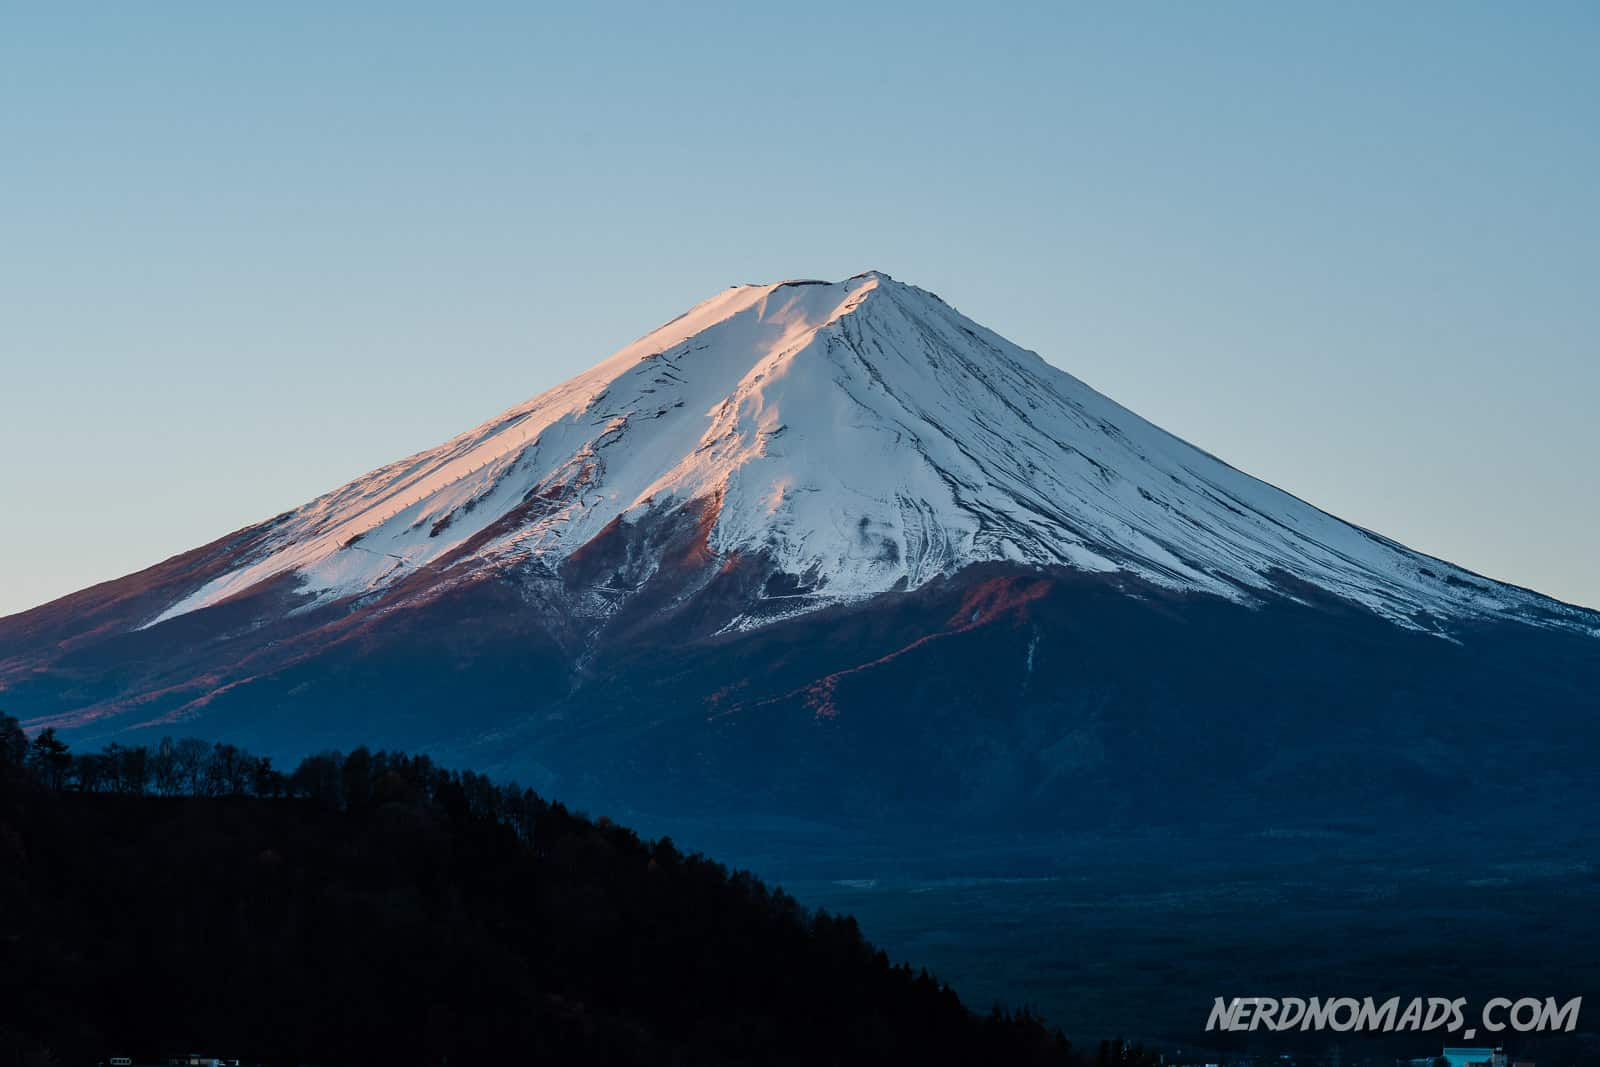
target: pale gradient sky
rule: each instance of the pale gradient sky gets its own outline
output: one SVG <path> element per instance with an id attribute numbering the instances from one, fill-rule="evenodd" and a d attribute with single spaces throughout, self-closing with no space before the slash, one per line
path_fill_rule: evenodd
<path id="1" fill-rule="evenodd" d="M 1600 607 L 1600 450 L 1594 414 L 1600 391 L 1600 6 L 1592 3 L 985 5 L 875 2 L 865 4 L 587 5 L 6 5 L 0 12 L 0 615 L 126 573 L 307 500 L 372 467 L 433 444 L 567 377 L 727 284 L 880 269 L 925 288 L 1181 436 L 1343 517 L 1497 578 Z"/>

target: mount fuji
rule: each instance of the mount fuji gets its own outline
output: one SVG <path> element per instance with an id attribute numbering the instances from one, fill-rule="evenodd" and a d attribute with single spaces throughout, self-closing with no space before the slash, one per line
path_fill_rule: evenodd
<path id="1" fill-rule="evenodd" d="M 0 708 L 89 741 L 188 731 L 287 753 L 364 743 L 418 746 L 621 810 L 715 810 L 732 804 L 808 815 L 1004 813 L 1039 820 L 1184 818 L 1186 795 L 1232 813 L 1337 802 L 1373 810 L 1413 803 L 1492 759 L 1550 782 L 1590 779 L 1571 742 L 1594 734 L 1600 678 L 1600 614 L 1474 574 L 1338 519 L 1169 434 L 915 287 L 871 271 L 840 282 L 796 281 L 728 288 L 576 377 L 438 446 L 366 474 L 308 504 L 132 575 L 0 621 Z M 1160 766 L 1159 785 L 1119 790 L 1136 768 Z"/>

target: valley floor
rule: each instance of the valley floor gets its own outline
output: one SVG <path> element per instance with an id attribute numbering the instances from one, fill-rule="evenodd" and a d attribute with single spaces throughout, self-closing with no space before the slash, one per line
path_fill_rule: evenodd
<path id="1" fill-rule="evenodd" d="M 1346 1058 L 1437 1055 L 1440 1045 L 1475 1043 L 1437 1034 L 1378 1037 L 1258 1033 L 1229 1041 L 1203 1031 L 1215 996 L 1464 996 L 1477 1007 L 1491 996 L 1589 996 L 1593 1015 L 1580 1020 L 1580 1031 L 1600 1032 L 1600 987 L 1592 963 L 1600 954 L 1600 879 L 1593 832 L 1577 826 L 1533 841 L 1510 819 L 1502 830 L 1376 834 L 1369 828 L 1295 827 L 1228 833 L 1020 835 L 1008 841 L 913 836 L 895 843 L 859 829 L 853 832 L 791 822 L 743 825 L 704 823 L 675 831 L 681 841 L 714 840 L 718 853 L 782 885 L 808 904 L 855 915 L 867 935 L 897 958 L 915 959 L 948 978 L 970 1004 L 1029 1004 L 1075 1039 L 1114 1032 L 1171 1050 L 1200 1047 L 1270 1054 L 1321 1053 L 1342 1044 Z M 1589 1040 L 1506 1036 L 1516 1050 L 1559 1049 L 1564 1062 Z"/>

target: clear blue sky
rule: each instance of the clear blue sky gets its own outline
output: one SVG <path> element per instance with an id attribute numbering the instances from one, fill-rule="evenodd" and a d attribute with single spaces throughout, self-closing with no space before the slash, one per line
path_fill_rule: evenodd
<path id="1" fill-rule="evenodd" d="M 1600 443 L 1595 416 L 1600 377 L 1600 6 L 1592 3 L 984 5 L 875 2 L 859 4 L 6 5 L 0 16 L 0 614 L 133 570 L 309 499 L 361 472 L 438 441 L 566 377 L 726 284 L 881 269 L 926 288 L 1169 429 L 1339 515 L 1470 567 L 1577 602 L 1600 606 Z"/>

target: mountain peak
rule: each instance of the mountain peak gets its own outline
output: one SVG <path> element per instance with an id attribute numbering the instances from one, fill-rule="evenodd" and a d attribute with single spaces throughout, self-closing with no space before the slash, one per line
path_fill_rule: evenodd
<path id="1" fill-rule="evenodd" d="M 373 472 L 263 527 L 252 552 L 160 612 L 146 626 L 212 605 L 285 574 L 317 604 L 527 569 L 551 573 L 606 531 L 693 513 L 710 559 L 758 559 L 777 576 L 781 603 L 755 605 L 735 625 L 910 588 L 983 561 L 1132 575 L 1157 585 L 1247 602 L 1305 585 L 1348 599 L 1409 628 L 1439 628 L 1461 618 L 1510 615 L 1569 625 L 1561 605 L 1453 567 L 1351 526 L 1186 444 L 914 287 L 867 270 L 840 282 L 798 280 L 730 288 L 697 305 L 590 369 L 444 444 Z"/>

